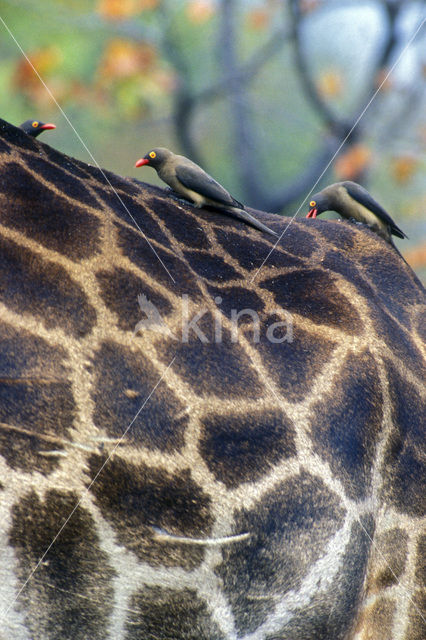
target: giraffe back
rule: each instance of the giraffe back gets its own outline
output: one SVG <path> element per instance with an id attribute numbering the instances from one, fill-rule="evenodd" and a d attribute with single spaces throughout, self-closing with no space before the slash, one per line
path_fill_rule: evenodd
<path id="1" fill-rule="evenodd" d="M 424 421 L 425 322 L 424 289 L 394 250 L 371 232 L 343 222 L 294 220 L 262 267 L 273 246 L 269 238 L 218 212 L 196 210 L 172 199 L 165 191 L 100 170 L 62 154 L 0 120 L 0 578 L 0 638 L 37 639 L 215 640 L 418 639 L 424 635 L 421 589 L 424 578 L 424 502 L 422 432 Z M 289 220 L 256 212 L 266 224 L 281 233 Z"/>

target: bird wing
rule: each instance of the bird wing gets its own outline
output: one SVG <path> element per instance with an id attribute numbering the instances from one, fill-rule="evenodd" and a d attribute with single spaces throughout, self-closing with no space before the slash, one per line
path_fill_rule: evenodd
<path id="1" fill-rule="evenodd" d="M 383 208 L 362 186 L 354 184 L 350 182 L 343 182 L 344 186 L 351 197 L 365 207 L 371 211 L 380 219 L 389 225 L 392 234 L 401 238 L 407 238 L 406 234 L 400 229 L 389 215 Z"/>
<path id="2" fill-rule="evenodd" d="M 244 206 L 233 198 L 228 191 L 209 175 L 197 166 L 193 167 L 189 165 L 181 165 L 176 168 L 176 176 L 184 186 L 193 191 L 222 205 L 237 207 L 244 209 Z"/>

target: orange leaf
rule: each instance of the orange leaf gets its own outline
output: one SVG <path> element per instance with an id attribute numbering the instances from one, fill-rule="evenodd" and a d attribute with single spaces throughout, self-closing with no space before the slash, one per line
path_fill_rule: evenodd
<path id="1" fill-rule="evenodd" d="M 101 76 L 108 79 L 115 78 L 123 78 L 146 72 L 152 68 L 156 59 L 156 52 L 151 46 L 144 44 L 134 44 L 126 40 L 118 39 L 113 39 L 108 44 L 106 48 L 101 62 L 100 73 Z"/>
<path id="2" fill-rule="evenodd" d="M 113 20 L 118 20 L 130 18 L 145 10 L 151 10 L 157 7 L 159 0 L 99 0 L 97 7 L 97 12 L 106 19 Z"/>
<path id="3" fill-rule="evenodd" d="M 206 22 L 213 16 L 215 12 L 215 8 L 211 0 L 193 0 L 187 3 L 186 12 L 189 21 L 195 24 L 202 24 Z"/>
<path id="4" fill-rule="evenodd" d="M 407 261 L 413 269 L 418 269 L 426 267 L 426 243 L 423 243 L 404 252 L 404 255 Z"/>
<path id="5" fill-rule="evenodd" d="M 407 183 L 412 178 L 416 171 L 419 165 L 419 160 L 413 155 L 406 154 L 395 158 L 392 161 L 391 168 L 392 174 L 394 178 L 398 183 L 403 184 Z"/>
<path id="6" fill-rule="evenodd" d="M 345 153 L 338 157 L 335 163 L 334 169 L 337 177 L 342 180 L 350 180 L 354 179 L 369 165 L 371 158 L 371 152 L 369 148 L 364 145 L 359 144 L 353 146 Z"/>
<path id="7" fill-rule="evenodd" d="M 42 78 L 47 81 L 50 88 L 58 100 L 62 100 L 65 88 L 65 84 L 58 79 L 52 78 L 52 72 L 56 70 L 62 59 L 62 54 L 59 48 L 55 46 L 50 46 L 33 52 L 28 55 L 31 65 L 25 58 L 21 58 L 17 64 L 13 78 L 13 85 L 21 92 L 31 100 L 36 103 L 43 109 L 50 106 L 51 98 L 43 85 L 40 81 L 32 66 L 32 64 Z"/>
<path id="8" fill-rule="evenodd" d="M 267 28 L 269 23 L 270 17 L 267 10 L 263 8 L 257 8 L 250 11 L 247 16 L 248 25 L 251 29 L 258 30 L 263 30 Z"/>
<path id="9" fill-rule="evenodd" d="M 320 93 L 325 97 L 335 97 L 341 95 L 343 88 L 343 80 L 341 74 L 335 70 L 329 70 L 322 73 L 319 78 L 318 83 L 318 88 Z"/>
<path id="10" fill-rule="evenodd" d="M 47 75 L 53 71 L 58 65 L 62 59 L 61 51 L 55 46 L 50 46 L 30 53 L 28 57 L 31 64 L 24 58 L 20 59 L 16 69 L 14 81 L 16 86 L 24 90 L 30 86 L 41 84 L 31 65 L 33 65 L 37 71 L 42 77 Z"/>

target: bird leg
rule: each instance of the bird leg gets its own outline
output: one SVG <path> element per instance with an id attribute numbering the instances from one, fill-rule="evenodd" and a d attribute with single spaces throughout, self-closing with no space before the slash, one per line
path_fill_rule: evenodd
<path id="1" fill-rule="evenodd" d="M 170 187 L 169 186 L 166 190 L 168 193 L 169 197 L 173 198 L 173 199 L 182 204 L 188 205 L 189 204 L 194 204 L 190 200 L 183 198 L 185 197 L 180 197 L 180 195 Z"/>
<path id="2" fill-rule="evenodd" d="M 357 220 L 353 217 L 351 217 L 347 219 L 350 223 L 358 225 L 363 225 L 367 223 L 365 223 Z M 367 224 L 366 226 L 368 226 Z"/>

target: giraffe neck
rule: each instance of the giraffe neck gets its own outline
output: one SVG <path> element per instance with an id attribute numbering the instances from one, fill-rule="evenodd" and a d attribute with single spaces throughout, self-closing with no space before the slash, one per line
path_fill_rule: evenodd
<path id="1" fill-rule="evenodd" d="M 197 210 L 169 198 L 163 190 L 101 171 L 65 156 L 3 122 L 0 126 L 0 240 L 1 250 L 0 329 L 2 336 L 0 443 L 0 620 L 6 637 L 29 638 L 202 639 L 251 640 L 335 638 L 412 640 L 422 636 L 420 551 L 422 547 L 421 418 L 424 408 L 424 290 L 397 254 L 372 232 L 343 223 L 294 221 L 261 268 L 273 245 L 269 238 L 218 212 Z M 281 233 L 287 222 L 277 216 L 257 213 L 266 225 Z"/>

